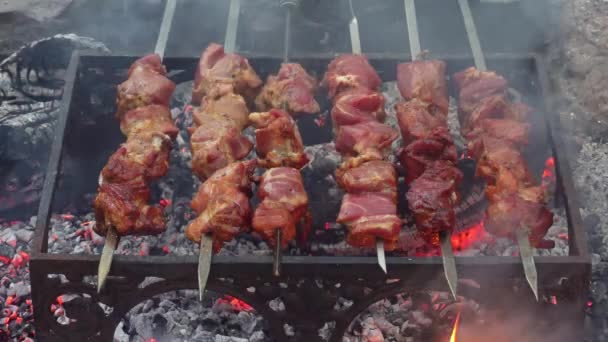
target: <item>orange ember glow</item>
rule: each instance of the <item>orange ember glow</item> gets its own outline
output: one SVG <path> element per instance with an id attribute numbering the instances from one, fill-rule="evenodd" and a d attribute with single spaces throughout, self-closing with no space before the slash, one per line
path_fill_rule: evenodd
<path id="1" fill-rule="evenodd" d="M 457 340 L 458 329 L 460 317 L 460 313 L 458 313 L 455 320 L 453 329 L 451 334 L 450 341 L 451 342 L 456 342 Z"/>
<path id="2" fill-rule="evenodd" d="M 219 298 L 218 302 L 230 304 L 235 310 L 240 311 L 252 311 L 253 309 L 250 305 L 245 302 L 240 300 L 237 298 L 227 295 L 220 299 Z"/>
<path id="3" fill-rule="evenodd" d="M 453 233 L 451 237 L 453 249 L 456 251 L 461 251 L 470 248 L 475 242 L 483 240 L 486 236 L 486 233 L 484 229 L 484 225 L 482 221 L 461 231 L 457 233 Z"/>
<path id="4" fill-rule="evenodd" d="M 543 184 L 552 183 L 555 179 L 555 161 L 554 157 L 549 157 L 545 162 L 545 167 L 543 171 L 542 178 Z"/>

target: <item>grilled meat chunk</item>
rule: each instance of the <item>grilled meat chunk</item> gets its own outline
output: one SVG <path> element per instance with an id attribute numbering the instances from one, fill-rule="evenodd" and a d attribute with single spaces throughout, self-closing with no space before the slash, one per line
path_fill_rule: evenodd
<path id="1" fill-rule="evenodd" d="M 455 165 L 457 161 L 457 151 L 450 134 L 447 128 L 443 127 L 438 127 L 432 131 L 429 135 L 424 138 L 418 139 L 411 143 L 401 150 L 399 157 L 401 164 L 406 169 L 405 183 L 409 184 L 420 176 L 427 168 L 429 164 L 435 161 L 442 160 L 448 161 Z"/>
<path id="2" fill-rule="evenodd" d="M 248 100 L 252 100 L 262 83 L 262 81 L 250 65 L 247 59 L 237 54 L 225 54 L 223 46 L 212 42 L 203 52 L 196 70 L 192 98 L 192 102 L 196 104 L 200 103 L 205 96 L 213 98 L 222 96 L 231 93 L 241 95 Z"/>
<path id="3" fill-rule="evenodd" d="M 415 99 L 405 102 L 400 102 L 395 105 L 396 115 L 405 147 L 410 143 L 417 140 L 422 139 L 432 134 L 432 130 L 442 127 L 447 127 L 447 122 L 445 116 L 433 114 L 428 110 L 428 104 L 417 99 Z"/>
<path id="4" fill-rule="evenodd" d="M 431 111 L 447 115 L 449 103 L 448 104 L 447 85 L 445 79 L 446 63 L 438 60 L 427 60 L 423 61 L 415 61 L 407 63 L 400 63 L 397 68 L 397 82 L 400 93 L 407 100 L 415 99 L 429 104 Z"/>
<path id="5" fill-rule="evenodd" d="M 459 199 L 457 191 L 457 187 L 462 179 L 462 173 L 450 162 L 441 160 L 431 163 L 422 174 L 411 183 L 406 196 L 410 210 L 413 214 L 418 232 L 423 239 L 434 245 L 439 245 L 439 233 L 443 231 L 452 232 L 455 225 L 455 213 L 454 208 Z"/>
<path id="6" fill-rule="evenodd" d="M 117 111 L 116 115 L 118 119 L 122 119 L 123 114 L 132 109 L 149 105 L 156 104 L 168 107 L 172 94 L 175 89 L 175 84 L 165 76 L 166 74 L 165 68 L 162 66 L 160 56 L 153 54 L 141 58 L 134 62 L 129 71 L 127 80 L 118 86 L 117 93 Z"/>
<path id="7" fill-rule="evenodd" d="M 377 73 L 369 63 L 367 57 L 360 55 L 341 55 L 330 62 L 328 69 L 324 77 L 323 83 L 328 87 L 329 93 L 329 97 L 333 99 L 340 93 L 346 90 L 360 88 L 374 91 L 378 90 L 381 84 L 381 80 Z"/>
<path id="8" fill-rule="evenodd" d="M 295 121 L 285 111 L 277 109 L 273 109 L 268 112 L 256 112 L 249 115 L 250 122 L 257 128 L 255 132 L 256 136 L 256 151 L 259 158 L 259 163 L 261 167 L 270 168 L 284 166 L 299 169 L 303 167 L 308 161 L 302 142 L 302 139 Z"/>
<path id="9" fill-rule="evenodd" d="M 374 92 L 366 89 L 359 88 L 342 92 L 336 96 L 331 113 L 332 120 L 335 130 L 337 127 L 375 121 L 380 122 L 384 121 L 386 114 L 384 110 L 384 98 L 381 93 Z"/>
<path id="10" fill-rule="evenodd" d="M 262 200 L 255 212 L 252 221 L 252 228 L 272 245 L 276 245 L 275 233 L 278 228 L 282 231 L 282 248 L 286 248 L 289 241 L 294 240 L 296 233 L 296 224 L 308 213 L 308 196 L 305 190 L 300 172 L 296 169 L 288 167 L 278 167 L 267 170 L 262 176 L 258 191 L 258 197 Z"/>
<path id="11" fill-rule="evenodd" d="M 397 199 L 397 173 L 391 162 L 379 160 L 365 162 L 358 166 L 344 169 L 338 169 L 336 177 L 338 184 L 349 193 L 354 194 L 368 193 L 370 192 L 388 194 L 396 203 Z"/>
<path id="12" fill-rule="evenodd" d="M 248 196 L 251 192 L 251 180 L 256 164 L 253 160 L 233 163 L 217 171 L 202 184 L 193 199 L 191 205 L 198 215 L 186 228 L 186 237 L 199 244 L 203 234 L 213 234 L 213 251 L 218 252 L 226 241 L 230 241 L 238 234 L 246 230 L 249 225 L 251 214 L 251 209 Z"/>
<path id="13" fill-rule="evenodd" d="M 343 126 L 338 129 L 335 139 L 336 150 L 342 154 L 350 156 L 354 156 L 369 153 L 377 153 L 384 154 L 398 136 L 398 132 L 389 126 L 380 122 L 366 122 L 353 125 Z"/>
<path id="14" fill-rule="evenodd" d="M 383 239 L 386 251 L 395 249 L 398 241 L 398 237 L 401 226 L 401 221 L 397 215 L 397 210 L 396 203 L 392 195 L 383 193 L 372 193 L 351 194 L 347 193 L 343 198 L 337 222 L 346 225 L 348 230 L 347 242 L 352 245 L 358 247 L 374 247 L 377 238 Z"/>
<path id="15" fill-rule="evenodd" d="M 293 115 L 302 113 L 307 114 L 314 114 L 320 111 L 319 105 L 315 99 L 314 94 L 317 84 L 316 80 L 306 72 L 300 64 L 294 63 L 283 63 L 277 75 L 272 75 L 268 77 L 266 83 L 257 97 L 255 103 L 259 111 L 268 111 L 274 108 L 283 108 Z"/>

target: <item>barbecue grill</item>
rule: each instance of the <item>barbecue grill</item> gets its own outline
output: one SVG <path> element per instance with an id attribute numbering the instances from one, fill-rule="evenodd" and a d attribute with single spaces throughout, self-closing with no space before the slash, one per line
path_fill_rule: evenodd
<path id="1" fill-rule="evenodd" d="M 117 324 L 133 306 L 155 295 L 173 290 L 197 288 L 197 258 L 193 256 L 115 256 L 105 290 L 100 295 L 87 277 L 97 274 L 98 256 L 48 253 L 49 219 L 56 211 L 86 194 L 94 192 L 99 170 L 121 140 L 120 133 L 112 115 L 98 116 L 92 123 L 87 114 L 103 108 L 111 114 L 114 104 L 115 86 L 125 78 L 127 69 L 137 56 L 106 56 L 74 53 L 66 73 L 66 87 L 39 209 L 30 267 L 37 334 L 43 340 L 111 340 Z M 328 241 L 327 234 L 313 234 L 299 255 L 283 255 L 281 278 L 275 278 L 270 272 L 273 256 L 213 256 L 207 289 L 236 297 L 248 303 L 267 320 L 272 336 L 279 341 L 290 341 L 283 328 L 286 323 L 296 328 L 296 340 L 310 341 L 319 339 L 318 330 L 327 322 L 336 322 L 331 341 L 339 341 L 353 319 L 372 303 L 397 293 L 429 290 L 448 291 L 448 284 L 443 278 L 443 266 L 441 257 L 412 257 L 395 252 L 387 254 L 388 274 L 384 274 L 372 256 L 336 256 L 311 247 Z M 459 278 L 473 279 L 480 285 L 479 289 L 462 287 L 458 293 L 487 305 L 499 307 L 506 303 L 521 303 L 521 308 L 561 324 L 571 324 L 572 340 L 581 336 L 591 268 L 586 236 L 579 213 L 579 208 L 562 142 L 559 120 L 544 104 L 549 87 L 542 59 L 534 53 L 485 54 L 487 67 L 505 75 L 512 87 L 524 95 L 525 101 L 545 115 L 533 115 L 528 161 L 533 172 L 539 175 L 547 157 L 555 157 L 556 179 L 555 205 L 564 207 L 568 217 L 568 256 L 543 256 L 535 258 L 541 302 L 537 303 L 527 288 L 520 258 L 495 256 L 455 257 Z M 48 309 L 58 296 L 66 293 L 84 293 L 88 299 L 87 305 L 81 308 L 76 322 L 66 326 L 58 324 Z M 395 81 L 396 64 L 413 59 L 409 54 L 366 53 L 384 82 Z M 199 58 L 169 57 L 163 61 L 175 84 L 191 81 Z M 330 142 L 332 138 L 331 125 L 319 126 L 311 117 L 298 122 L 306 146 Z M 290 58 L 320 79 L 333 56 L 318 54 Z M 282 58 L 244 53 L 262 78 L 279 69 Z M 447 62 L 449 75 L 475 64 L 476 54 L 433 55 Z M 311 196 L 315 230 L 323 231 L 322 223 L 334 222 L 337 212 L 314 212 L 326 204 Z M 79 187 L 65 187 L 66 158 L 78 161 L 82 170 Z M 238 1 L 232 1 L 225 44 L 234 44 L 238 19 Z M 352 300 L 355 304 L 343 311 L 334 310 L 334 304 L 339 297 Z M 281 296 L 287 310 L 278 312 L 269 308 L 268 301 Z M 464 221 L 480 209 L 466 207 L 459 212 L 460 220 Z M 475 195 L 475 183 L 471 181 L 465 183 L 464 197 Z M 560 304 L 554 307 L 545 303 L 550 296 L 558 298 Z M 329 103 L 319 95 L 322 110 L 329 110 Z M 110 307 L 112 311 L 104 311 L 97 303 Z M 161 278 L 156 281 L 144 281 L 147 277 Z M 475 24 L 465 14 L 464 21 Z"/>

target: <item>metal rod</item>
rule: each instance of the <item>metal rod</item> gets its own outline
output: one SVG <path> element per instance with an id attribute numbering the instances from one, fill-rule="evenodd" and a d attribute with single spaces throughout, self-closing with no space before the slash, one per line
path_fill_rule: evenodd
<path id="1" fill-rule="evenodd" d="M 532 248 L 529 241 L 529 235 L 527 229 L 518 229 L 516 233 L 521 257 L 525 275 L 527 281 L 534 294 L 536 301 L 540 300 L 539 299 L 538 292 L 538 279 L 536 267 L 534 259 L 533 254 Z"/>
<path id="2" fill-rule="evenodd" d="M 108 229 L 98 268 L 98 280 L 97 289 L 98 293 L 103 289 L 110 271 L 114 252 L 117 248 L 119 241 L 119 237 L 115 227 L 111 226 Z M 164 56 L 169 35 L 176 7 L 176 0 L 167 0 L 155 48 L 155 53 L 159 55 L 162 61 Z M 100 173 L 99 180 L 99 185 L 103 184 L 103 178 Z"/>
<path id="3" fill-rule="evenodd" d="M 228 16 L 226 32 L 224 42 L 224 49 L 227 53 L 231 53 L 235 52 L 236 44 L 236 39 L 238 27 L 239 16 L 240 14 L 241 0 L 230 0 L 230 4 Z"/>
<path id="4" fill-rule="evenodd" d="M 199 300 L 202 301 L 206 287 L 211 266 L 213 251 L 213 236 L 204 233 L 201 237 L 197 270 L 197 275 L 199 294 Z M 228 14 L 226 32 L 224 43 L 224 51 L 232 54 L 235 50 L 237 30 L 241 4 L 240 0 L 231 0 Z"/>
<path id="5" fill-rule="evenodd" d="M 516 234 L 525 275 L 527 281 L 537 301 L 538 301 L 538 292 L 537 271 L 528 237 L 529 233 L 527 229 L 518 229 Z M 487 70 L 485 60 L 469 4 L 468 0 L 458 0 L 459 5 L 462 13 L 468 38 L 473 54 L 475 64 L 477 69 L 483 71 Z"/>
<path id="6" fill-rule="evenodd" d="M 285 1 L 281 3 L 281 7 L 285 7 L 285 31 L 284 35 L 283 58 L 283 63 L 289 63 L 289 57 L 291 34 L 291 22 L 292 12 L 293 8 L 298 4 L 291 1 Z M 282 244 L 282 233 L 281 229 L 275 229 L 275 246 L 273 262 L 273 275 L 276 277 L 280 277 L 281 273 L 281 268 L 282 252 L 281 248 Z M 286 112 L 288 109 L 287 103 L 283 103 L 283 108 Z"/>
<path id="7" fill-rule="evenodd" d="M 459 6 L 464 20 L 465 28 L 469 42 L 472 51 L 475 64 L 477 69 L 483 71 L 487 71 L 485 60 L 476 28 L 469 4 L 468 0 L 458 0 Z"/>
<path id="8" fill-rule="evenodd" d="M 417 18 L 414 0 L 405 0 L 404 3 L 406 18 L 406 20 L 409 42 L 412 61 L 418 58 L 420 54 L 421 50 L 418 27 L 417 26 Z"/>
<path id="9" fill-rule="evenodd" d="M 349 24 L 349 31 L 351 42 L 351 48 L 353 54 L 362 54 L 358 22 L 358 20 L 353 7 L 352 0 L 348 1 L 351 14 L 351 20 Z M 377 260 L 378 264 L 383 271 L 387 274 L 387 268 L 385 254 L 384 244 L 384 240 L 380 238 L 376 238 L 376 248 Z"/>
<path id="10" fill-rule="evenodd" d="M 161 60 L 164 58 L 166 46 L 168 39 L 176 7 L 177 0 L 167 0 L 161 25 L 155 49 L 155 53 L 161 56 Z"/>
<path id="11" fill-rule="evenodd" d="M 448 232 L 443 232 L 440 236 L 440 240 L 442 256 L 443 266 L 446 279 L 451 292 L 455 300 L 457 300 L 457 287 L 458 277 L 455 260 L 452 247 L 451 238 L 451 234 Z"/>
<path id="12" fill-rule="evenodd" d="M 291 24 L 292 10 L 292 6 L 285 6 L 287 7 L 285 17 L 285 32 L 284 36 L 283 57 L 283 62 L 286 63 L 289 61 L 290 42 L 291 40 Z"/>
<path id="13" fill-rule="evenodd" d="M 114 227 L 110 226 L 108 230 L 106 235 L 105 242 L 102 252 L 98 267 L 98 275 L 97 292 L 100 293 L 104 286 L 112 264 L 113 255 L 118 245 L 119 239 L 118 235 Z"/>
<path id="14" fill-rule="evenodd" d="M 213 236 L 206 234 L 202 234 L 201 239 L 199 253 L 197 273 L 198 284 L 199 294 L 199 300 L 202 301 L 204 294 L 210 271 L 212 255 L 213 240 Z"/>
<path id="15" fill-rule="evenodd" d="M 351 13 L 352 18 L 349 24 L 349 30 L 351 42 L 352 54 L 361 54 L 362 52 L 360 38 L 358 23 L 358 20 L 355 14 L 352 2 L 352 0 L 349 0 L 349 6 Z"/>
<path id="16" fill-rule="evenodd" d="M 276 229 L 275 234 L 275 241 L 276 241 L 274 253 L 273 268 L 273 275 L 276 277 L 280 277 L 281 273 L 282 249 L 281 251 L 282 241 L 282 230 L 280 229 Z"/>
<path id="17" fill-rule="evenodd" d="M 458 275 L 455 260 L 451 243 L 451 232 L 440 232 L 439 237 L 444 271 L 445 277 L 454 299 L 457 299 L 457 291 Z M 414 60 L 419 57 L 421 51 L 415 6 L 414 0 L 404 0 L 404 4 L 406 15 L 406 20 L 410 49 L 412 60 Z"/>

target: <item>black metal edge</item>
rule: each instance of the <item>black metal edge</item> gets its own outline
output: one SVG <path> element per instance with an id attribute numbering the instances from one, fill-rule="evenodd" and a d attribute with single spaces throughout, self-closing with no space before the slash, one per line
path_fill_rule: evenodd
<path id="1" fill-rule="evenodd" d="M 77 51 L 74 51 L 71 56 L 66 73 L 64 78 L 65 84 L 60 105 L 60 109 L 55 130 L 42 192 L 38 210 L 35 232 L 31 257 L 32 261 L 34 261 L 47 251 L 48 239 L 48 229 L 53 200 L 60 166 L 66 127 L 72 103 L 74 86 L 77 80 L 79 60 L 79 55 Z"/>
<path id="2" fill-rule="evenodd" d="M 565 144 L 560 135 L 563 132 L 559 115 L 551 114 L 555 111 L 553 106 L 549 101 L 551 95 L 549 92 L 549 82 L 545 65 L 541 56 L 535 55 L 534 60 L 538 69 L 539 81 L 541 84 L 541 92 L 543 99 L 545 118 L 549 140 L 555 160 L 557 181 L 563 188 L 562 194 L 564 197 L 567 217 L 569 238 L 569 255 L 579 255 L 589 259 L 589 264 L 591 264 L 589 250 L 587 243 L 588 239 L 580 213 L 580 208 L 578 196 L 572 177 L 572 173 L 566 152 Z"/>
<path id="3" fill-rule="evenodd" d="M 97 53 L 93 51 L 81 53 L 81 63 L 84 66 L 101 67 L 107 64 L 109 59 L 113 59 L 113 65 L 121 66 L 128 68 L 133 61 L 143 56 L 139 55 L 116 55 L 110 56 Z M 167 57 L 163 59 L 163 64 L 170 70 L 178 66 L 182 66 L 188 64 L 194 69 L 200 56 L 186 57 L 178 56 L 180 57 Z M 379 53 L 367 53 L 366 56 L 369 60 L 382 60 L 407 61 L 411 60 L 410 55 L 405 53 L 391 53 L 387 54 Z M 534 59 L 537 54 L 531 53 L 493 53 L 485 55 L 488 60 L 497 59 L 495 60 L 506 59 Z M 295 61 L 309 59 L 326 59 L 330 60 L 342 54 L 312 54 L 299 55 L 292 58 Z M 472 54 L 466 53 L 461 54 L 448 54 L 433 55 L 433 59 L 445 59 L 473 60 Z M 249 59 L 270 59 L 282 61 L 282 57 L 273 55 L 242 52 L 237 52 Z"/>
<path id="4" fill-rule="evenodd" d="M 320 277 L 330 279 L 356 278 L 364 275 L 365 278 L 379 280 L 400 279 L 410 286 L 424 286 L 448 290 L 443 275 L 443 266 L 440 258 L 434 257 L 418 260 L 411 258 L 387 258 L 388 274 L 384 273 L 377 265 L 375 258 L 342 257 L 295 257 L 285 256 L 282 263 L 282 278 L 299 277 Z M 114 256 L 111 277 L 158 277 L 169 280 L 184 279 L 196 273 L 197 266 L 196 257 L 174 258 L 158 257 Z M 473 279 L 483 287 L 498 285 L 508 279 L 525 279 L 520 259 L 516 257 L 489 257 L 485 258 L 463 257 L 455 257 L 460 279 Z M 214 256 L 211 271 L 210 278 L 230 278 L 235 276 L 256 278 L 272 280 L 271 267 L 273 257 L 248 257 Z M 557 287 L 562 279 L 586 279 L 587 257 L 536 257 L 540 288 Z M 63 256 L 55 255 L 44 260 L 44 274 L 94 275 L 98 264 L 98 258 L 94 256 L 80 255 L 71 255 Z M 71 269 L 65 269 L 68 262 Z"/>

